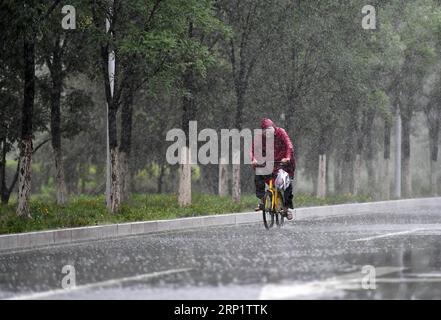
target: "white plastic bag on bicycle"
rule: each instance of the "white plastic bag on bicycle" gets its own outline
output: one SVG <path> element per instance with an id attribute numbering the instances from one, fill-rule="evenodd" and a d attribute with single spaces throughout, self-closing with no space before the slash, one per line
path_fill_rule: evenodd
<path id="1" fill-rule="evenodd" d="M 285 171 L 283 169 L 279 169 L 275 180 L 275 184 L 276 188 L 280 189 L 285 191 L 289 186 L 290 185 L 290 181 L 289 174 Z"/>

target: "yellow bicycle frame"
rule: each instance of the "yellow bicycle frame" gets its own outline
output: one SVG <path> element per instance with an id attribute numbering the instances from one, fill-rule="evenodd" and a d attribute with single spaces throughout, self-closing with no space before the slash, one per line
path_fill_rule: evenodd
<path id="1" fill-rule="evenodd" d="M 273 201 L 272 200 L 271 206 L 272 204 L 271 208 L 272 212 L 275 212 L 275 208 L 277 208 L 278 203 L 278 198 L 279 198 L 277 193 L 278 193 L 277 189 L 273 187 L 273 179 L 270 179 L 269 184 L 269 191 L 271 192 Z M 267 204 L 266 205 L 267 207 Z"/>

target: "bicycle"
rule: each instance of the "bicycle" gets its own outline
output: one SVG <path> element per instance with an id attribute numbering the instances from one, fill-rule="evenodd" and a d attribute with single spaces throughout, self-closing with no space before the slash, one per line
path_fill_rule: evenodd
<path id="1" fill-rule="evenodd" d="M 285 207 L 284 206 L 284 189 L 276 187 L 275 182 L 276 177 L 273 173 L 265 179 L 266 191 L 263 200 L 263 220 L 265 228 L 268 230 L 273 227 L 275 222 L 278 227 L 283 227 L 285 218 L 284 211 Z M 287 164 L 280 161 L 274 161 L 275 164 L 279 163 L 280 164 L 285 165 Z M 258 165 L 255 167 L 264 167 L 264 165 Z"/>

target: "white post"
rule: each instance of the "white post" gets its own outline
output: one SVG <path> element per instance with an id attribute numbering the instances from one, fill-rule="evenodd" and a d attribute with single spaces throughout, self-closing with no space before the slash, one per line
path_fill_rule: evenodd
<path id="1" fill-rule="evenodd" d="M 108 124 L 109 107 L 106 102 L 106 124 L 107 122 L 106 131 L 106 204 L 109 209 L 111 205 L 111 165 L 110 156 L 109 133 L 109 122 Z M 113 51 L 109 53 L 108 66 L 108 70 L 110 86 L 111 95 L 113 98 L 114 86 L 115 59 L 115 53 Z M 109 32 L 110 28 L 110 23 L 109 19 L 106 19 L 106 32 Z"/>
<path id="2" fill-rule="evenodd" d="M 179 182 L 179 194 L 178 201 L 180 206 L 186 206 L 191 204 L 191 176 L 192 174 L 191 167 L 192 169 L 191 152 L 189 147 L 185 146 L 181 149 L 180 179 Z"/>
<path id="3" fill-rule="evenodd" d="M 400 199 L 401 197 L 401 118 L 399 106 L 398 105 L 396 109 L 395 122 L 395 193 L 394 195 L 396 199 Z"/>
<path id="4" fill-rule="evenodd" d="M 224 196 L 228 195 L 228 167 L 227 160 L 223 157 L 220 158 L 219 169 L 218 190 L 219 197 L 220 196 Z"/>
<path id="5" fill-rule="evenodd" d="M 318 179 L 317 182 L 317 197 L 323 200 L 326 196 L 326 154 L 320 154 L 319 157 Z"/>

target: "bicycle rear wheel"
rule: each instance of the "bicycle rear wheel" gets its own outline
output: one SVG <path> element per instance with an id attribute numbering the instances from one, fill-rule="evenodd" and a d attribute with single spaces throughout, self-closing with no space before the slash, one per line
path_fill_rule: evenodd
<path id="1" fill-rule="evenodd" d="M 272 193 L 268 191 L 265 195 L 264 198 L 263 218 L 263 220 L 265 228 L 269 230 L 274 224 L 274 214 L 272 210 Z"/>

